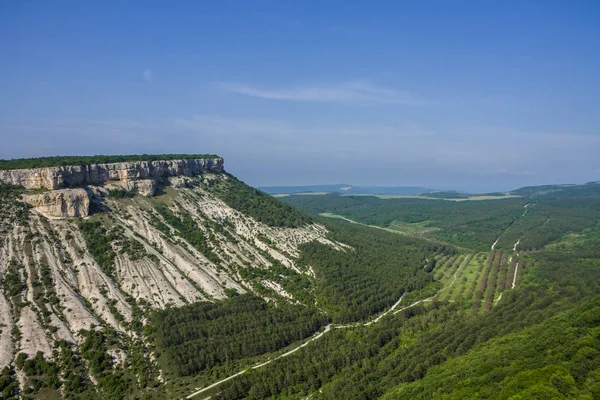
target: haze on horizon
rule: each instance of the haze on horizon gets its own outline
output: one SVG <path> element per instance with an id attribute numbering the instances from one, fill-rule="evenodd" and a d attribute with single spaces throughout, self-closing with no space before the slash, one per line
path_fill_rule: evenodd
<path id="1" fill-rule="evenodd" d="M 396 4 L 359 2 L 182 2 L 175 5 L 165 2 L 33 2 L 0 3 L 0 141 L 0 159 L 52 155 L 153 153 L 215 153 L 224 156 L 227 170 L 253 186 L 345 183 L 366 186 L 420 186 L 477 191 L 507 190 L 527 185 L 600 181 L 600 54 L 598 50 L 600 5 L 597 1 L 499 2 L 457 2 L 429 1 Z"/>

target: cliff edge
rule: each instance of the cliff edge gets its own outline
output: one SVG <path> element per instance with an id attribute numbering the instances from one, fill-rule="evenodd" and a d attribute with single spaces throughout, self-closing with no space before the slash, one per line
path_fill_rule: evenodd
<path id="1" fill-rule="evenodd" d="M 184 176 L 195 176 L 207 172 L 220 173 L 224 171 L 223 166 L 224 162 L 222 158 L 200 158 L 198 159 L 185 159 L 142 161 L 51 167 L 26 169 L 0 170 L 0 181 L 9 184 L 22 186 L 26 189 L 48 189 L 49 192 L 38 194 L 27 194 L 22 196 L 23 201 L 29 204 L 41 214 L 51 218 L 87 217 L 89 213 L 89 205 L 92 197 L 99 193 L 106 193 L 106 189 L 118 189 L 148 197 L 152 197 L 159 186 L 171 177 Z M 94 188 L 103 185 L 104 189 Z"/>
<path id="2" fill-rule="evenodd" d="M 191 159 L 144 161 L 83 165 L 11 170 L 0 170 L 0 181 L 15 185 L 20 185 L 27 189 L 45 188 L 51 190 L 89 185 L 101 185 L 110 181 L 132 181 L 144 179 L 157 180 L 172 176 L 192 176 L 208 172 L 223 172 L 223 158 L 208 158 L 206 159 Z"/>

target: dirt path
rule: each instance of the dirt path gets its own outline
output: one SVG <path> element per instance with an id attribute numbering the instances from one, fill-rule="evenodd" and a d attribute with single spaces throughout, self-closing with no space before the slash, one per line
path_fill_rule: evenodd
<path id="1" fill-rule="evenodd" d="M 331 324 L 326 326 L 324 331 L 312 337 L 297 347 L 275 358 L 248 368 L 241 371 L 228 377 L 214 383 L 191 394 L 186 397 L 188 399 L 192 398 L 221 384 L 243 374 L 252 369 L 257 369 L 267 365 L 272 362 L 288 356 L 296 352 L 302 348 L 306 346 L 311 342 L 318 339 L 330 330 Z"/>
<path id="2" fill-rule="evenodd" d="M 272 362 L 288 356 L 296 352 L 310 343 L 324 336 L 325 334 L 333 329 L 345 329 L 363 326 L 369 326 L 377 323 L 386 315 L 393 312 L 395 314 L 424 302 L 431 301 L 442 292 L 450 287 L 456 282 L 459 272 L 465 265 L 464 261 L 459 268 L 455 271 L 453 279 L 450 285 L 439 290 L 435 295 L 425 299 L 417 301 L 405 307 L 396 310 L 405 296 L 405 293 L 388 309 L 380 314 L 373 320 L 363 323 L 359 322 L 351 324 L 341 325 L 330 324 L 325 327 L 324 331 L 313 336 L 300 345 L 293 349 L 272 359 L 245 369 L 228 377 L 214 383 L 191 394 L 186 397 L 188 399 L 192 398 L 209 390 L 250 370 L 257 369 L 269 364 Z"/>
<path id="3" fill-rule="evenodd" d="M 498 242 L 500 237 L 499 236 L 493 244 L 492 243 L 491 250 L 494 250 L 495 247 Z"/>
<path id="4" fill-rule="evenodd" d="M 518 273 L 519 263 L 517 262 L 515 269 L 514 275 L 513 276 L 513 280 L 511 289 L 514 289 L 516 285 L 517 273 Z"/>
<path id="5" fill-rule="evenodd" d="M 503 231 L 500 235 L 492 245 L 490 250 L 494 250 L 494 249 L 500 238 L 503 235 L 514 225 L 517 220 L 518 219 L 515 219 L 504 232 Z M 533 204 L 526 204 L 524 207 L 524 211 L 520 218 L 524 218 L 527 213 L 529 209 L 530 208 L 527 207 L 535 205 Z M 520 238 L 515 244 L 513 248 L 514 251 L 516 251 L 516 246 L 520 243 Z"/>
<path id="6" fill-rule="evenodd" d="M 520 237 L 516 243 L 515 243 L 513 247 L 513 251 L 517 251 L 517 246 L 518 246 L 520 242 Z"/>
<path id="7" fill-rule="evenodd" d="M 358 322 L 358 323 L 343 325 L 337 325 L 331 324 L 327 325 L 323 331 L 313 336 L 295 348 L 274 358 L 269 360 L 245 369 L 214 383 L 191 394 L 186 397 L 188 399 L 192 398 L 218 386 L 219 385 L 236 377 L 241 375 L 250 370 L 258 369 L 269 364 L 274 361 L 287 357 L 296 352 L 310 343 L 324 336 L 325 334 L 333 329 L 343 329 L 352 328 L 360 326 L 369 326 L 378 322 L 387 314 L 394 311 L 401 302 L 405 294 L 404 292 L 397 302 L 393 304 L 390 308 L 383 312 L 373 320 L 363 323 Z M 411 305 L 402 309 L 409 308 L 423 301 L 426 301 L 434 297 L 416 302 Z"/>

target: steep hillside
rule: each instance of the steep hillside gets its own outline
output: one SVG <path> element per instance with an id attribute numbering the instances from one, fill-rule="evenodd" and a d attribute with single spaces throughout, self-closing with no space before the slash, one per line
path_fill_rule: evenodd
<path id="1" fill-rule="evenodd" d="M 309 216 L 225 173 L 222 158 L 189 156 L 160 158 L 122 155 L 120 160 L 85 158 L 8 161 L 6 165 L 47 166 L 0 171 L 0 225 L 0 399 L 122 399 L 219 398 L 223 399 L 302 398 L 320 399 L 423 398 L 595 398 L 599 395 L 600 342 L 598 334 L 599 250 L 598 198 L 587 190 L 532 197 L 462 203 L 420 199 L 388 201 L 367 196 L 294 196 L 304 210 L 340 213 Z"/>
<path id="2" fill-rule="evenodd" d="M 9 184 L 1 184 L 0 255 L 0 275 L 3 281 L 0 296 L 0 369 L 16 366 L 16 379 L 24 393 L 69 392 L 62 384 L 67 352 L 74 352 L 83 360 L 80 365 L 68 367 L 70 374 L 79 371 L 83 389 L 95 394 L 116 390 L 119 365 L 134 379 L 133 364 L 146 364 L 147 370 L 154 367 L 140 328 L 151 311 L 201 302 L 208 302 L 248 293 L 271 302 L 299 304 L 296 295 L 306 299 L 308 294 L 294 283 L 293 277 L 313 278 L 310 266 L 297 263 L 300 245 L 314 241 L 342 252 L 350 247 L 326 238 L 327 229 L 289 207 L 249 187 L 222 171 L 222 159 L 205 160 L 181 160 L 125 163 L 10 171 L 0 174 Z M 95 354 L 104 346 L 110 358 Z M 322 325 L 323 321 L 305 333 L 309 335 Z M 141 195 L 141 186 L 153 189 Z M 10 184 L 23 183 L 28 190 Z M 158 380 L 160 374 L 146 373 Z M 35 368 L 47 370 L 49 374 L 43 374 Z M 50 375 L 47 383 L 40 375 Z M 107 373 L 109 363 L 114 373 Z"/>
<path id="3" fill-rule="evenodd" d="M 65 157 L 4 161 L 6 168 L 24 166 L 36 168 L 0 170 L 0 284 L 0 388 L 1 398 L 126 398 L 179 398 L 250 366 L 257 368 L 294 353 L 334 328 L 373 324 L 397 307 L 402 298 L 416 298 L 436 290 L 432 272 L 422 269 L 428 258 L 448 257 L 457 251 L 451 247 L 355 226 L 331 225 L 329 229 L 304 214 L 225 173 L 221 157 L 196 158 L 191 156 L 142 159 L 138 156 L 99 157 Z"/>

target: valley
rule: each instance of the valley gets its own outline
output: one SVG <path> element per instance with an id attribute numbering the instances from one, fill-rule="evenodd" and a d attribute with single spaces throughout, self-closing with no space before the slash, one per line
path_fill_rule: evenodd
<path id="1" fill-rule="evenodd" d="M 0 388 L 1 398 L 161 399 L 166 398 L 230 399 L 255 398 L 503 398 L 549 394 L 553 396 L 592 398 L 600 393 L 598 322 L 600 269 L 600 189 L 595 185 L 519 189 L 506 198 L 465 201 L 413 198 L 382 199 L 374 196 L 298 195 L 274 198 L 245 184 L 223 170 L 223 160 L 213 155 L 159 155 L 150 157 L 132 156 L 33 159 L 1 163 L 6 169 L 0 177 L 0 265 Z M 545 350 L 531 354 L 528 345 Z M 570 341 L 566 351 L 562 335 Z"/>

